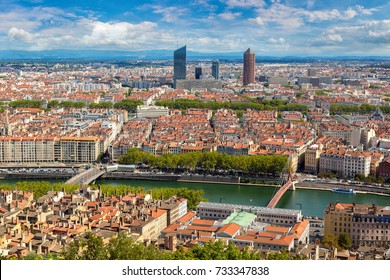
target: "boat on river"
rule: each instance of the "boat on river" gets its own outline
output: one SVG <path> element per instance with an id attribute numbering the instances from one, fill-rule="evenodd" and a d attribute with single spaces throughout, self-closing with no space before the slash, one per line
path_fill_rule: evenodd
<path id="1" fill-rule="evenodd" d="M 335 187 L 337 188 L 332 188 L 332 190 L 331 191 L 336 193 L 349 194 L 356 194 L 356 191 L 353 189 L 352 188 L 348 189 L 349 188 Z"/>

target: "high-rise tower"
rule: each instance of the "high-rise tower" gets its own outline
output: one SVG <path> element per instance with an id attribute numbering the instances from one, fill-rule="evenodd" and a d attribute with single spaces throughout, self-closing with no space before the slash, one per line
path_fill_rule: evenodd
<path id="1" fill-rule="evenodd" d="M 195 79 L 200 79 L 202 75 L 202 68 L 200 67 L 195 67 Z"/>
<path id="2" fill-rule="evenodd" d="M 243 79 L 243 85 L 245 86 L 249 84 L 251 84 L 255 82 L 255 60 L 256 62 L 255 54 L 252 49 L 249 48 L 245 51 L 243 61 L 244 59 Z"/>
<path id="3" fill-rule="evenodd" d="M 186 46 L 184 46 L 174 51 L 174 84 L 176 84 L 176 80 L 185 79 L 186 79 Z"/>
<path id="4" fill-rule="evenodd" d="M 219 78 L 219 61 L 217 60 L 213 61 L 212 60 L 212 65 L 211 69 L 212 71 L 212 75 L 217 81 Z"/>

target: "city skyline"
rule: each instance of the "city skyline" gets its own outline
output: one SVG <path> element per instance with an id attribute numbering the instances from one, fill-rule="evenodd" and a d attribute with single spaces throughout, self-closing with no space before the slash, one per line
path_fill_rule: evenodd
<path id="1" fill-rule="evenodd" d="M 0 3 L 0 50 L 18 50 L 31 51 L 54 50 L 102 50 L 129 51 L 152 50 L 173 50 L 179 45 L 189 45 L 189 50 L 207 53 L 218 53 L 239 52 L 249 47 L 253 49 L 261 56 L 285 56 L 289 55 L 304 56 L 381 56 L 390 54 L 390 19 L 386 13 L 390 8 L 390 3 L 384 0 L 366 1 L 320 1 L 272 0 L 268 1 L 240 0 L 198 0 L 190 2 L 184 1 L 140 1 L 124 3 L 114 0 L 109 2 L 103 1 L 65 1 L 31 0 L 27 1 L 5 0 Z"/>

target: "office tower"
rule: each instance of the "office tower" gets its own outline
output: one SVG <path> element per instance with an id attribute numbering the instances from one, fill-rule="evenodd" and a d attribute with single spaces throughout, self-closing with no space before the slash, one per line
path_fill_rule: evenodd
<path id="1" fill-rule="evenodd" d="M 184 46 L 174 51 L 174 82 L 176 85 L 176 80 L 185 79 L 186 79 L 186 46 Z"/>
<path id="2" fill-rule="evenodd" d="M 217 81 L 219 78 L 219 61 L 217 60 L 213 61 L 212 62 L 212 75 Z"/>
<path id="3" fill-rule="evenodd" d="M 200 67 L 196 67 L 195 70 L 195 79 L 200 79 L 202 75 L 202 68 Z"/>
<path id="4" fill-rule="evenodd" d="M 252 49 L 248 48 L 246 52 L 245 50 L 244 57 L 244 62 L 243 81 L 243 85 L 245 86 L 249 84 L 251 84 L 255 82 L 255 54 Z"/>

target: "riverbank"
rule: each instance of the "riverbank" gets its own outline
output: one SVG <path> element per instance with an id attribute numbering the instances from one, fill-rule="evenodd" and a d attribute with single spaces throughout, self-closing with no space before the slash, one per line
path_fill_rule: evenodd
<path id="1" fill-rule="evenodd" d="M 111 173 L 106 173 L 100 178 L 103 180 L 135 180 L 154 181 L 177 182 L 203 184 L 201 183 L 244 186 L 263 187 L 276 187 L 275 182 L 275 178 L 250 178 L 251 180 L 264 181 L 264 183 L 240 183 L 240 177 L 236 176 L 224 176 L 202 175 L 194 174 L 190 175 L 182 174 L 166 174 L 144 173 L 122 172 L 109 172 Z M 361 194 L 370 194 L 390 197 L 390 189 L 382 188 L 369 185 L 360 185 L 343 183 L 343 184 L 338 183 L 322 182 L 300 182 L 295 184 L 296 189 L 316 190 L 321 191 L 329 191 L 334 187 L 342 185 L 341 187 L 352 188 L 357 192 Z M 68 180 L 74 175 L 66 172 L 57 172 L 53 173 L 41 172 L 37 173 L 25 172 L 20 172 L 16 173 L 0 173 L 0 180 L 64 180 Z"/>

